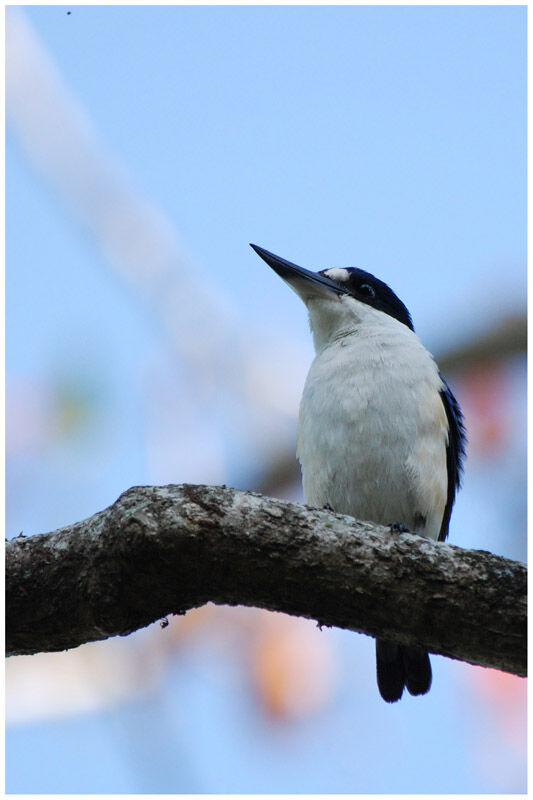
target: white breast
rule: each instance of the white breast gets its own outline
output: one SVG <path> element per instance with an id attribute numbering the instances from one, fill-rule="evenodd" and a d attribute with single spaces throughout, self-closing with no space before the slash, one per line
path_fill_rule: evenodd
<path id="1" fill-rule="evenodd" d="M 298 440 L 298 455 L 302 468 L 305 501 L 312 506 L 330 505 L 335 511 L 383 524 L 399 522 L 433 539 L 438 537 L 447 497 L 446 448 L 448 429 L 444 407 L 439 395 L 442 384 L 436 365 L 415 334 L 404 325 L 371 308 L 363 323 L 335 338 L 318 342 L 317 353 L 306 380 L 300 408 Z M 310 308 L 312 325 L 314 311 Z"/>

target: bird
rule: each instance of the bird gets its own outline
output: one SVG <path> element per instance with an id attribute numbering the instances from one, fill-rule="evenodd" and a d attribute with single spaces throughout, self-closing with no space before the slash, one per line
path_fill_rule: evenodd
<path id="1" fill-rule="evenodd" d="M 467 436 L 460 406 L 435 361 L 416 334 L 409 310 L 386 283 L 359 267 L 327 268 L 314 273 L 251 243 L 255 252 L 293 289 L 307 307 L 315 354 L 304 385 L 298 417 L 297 454 L 301 467 L 305 503 L 390 527 L 393 532 L 409 531 L 439 542 L 446 540 L 456 493 L 460 489 Z M 385 701 L 392 704 L 402 697 L 405 687 L 411 695 L 425 695 L 431 687 L 432 673 L 429 655 L 424 649 L 376 637 L 376 669 L 378 690 Z"/>

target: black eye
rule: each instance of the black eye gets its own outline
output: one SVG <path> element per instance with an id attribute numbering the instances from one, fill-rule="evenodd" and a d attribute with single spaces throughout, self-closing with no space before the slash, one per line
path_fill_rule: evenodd
<path id="1" fill-rule="evenodd" d="M 364 283 L 359 285 L 358 292 L 365 297 L 374 298 L 376 294 L 375 290 L 370 284 Z"/>

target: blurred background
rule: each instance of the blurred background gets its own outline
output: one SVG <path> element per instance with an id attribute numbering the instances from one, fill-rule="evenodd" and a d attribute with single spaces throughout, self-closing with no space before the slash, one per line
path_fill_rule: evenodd
<path id="1" fill-rule="evenodd" d="M 525 561 L 526 8 L 507 6 L 270 6 L 30 6 L 7 8 L 6 300 L 7 308 L 7 536 L 45 532 L 79 520 L 107 506 L 131 485 L 189 482 L 221 483 L 301 501 L 299 470 L 294 456 L 298 401 L 313 351 L 303 304 L 247 246 L 252 241 L 306 267 L 361 266 L 385 280 L 409 306 L 420 338 L 436 356 L 464 409 L 469 436 L 467 469 L 451 525 L 450 542 Z M 6 788 L 9 793 L 509 793 L 526 792 L 525 679 L 434 656 L 432 693 L 387 706 L 375 688 L 374 642 L 367 637 L 260 610 L 207 606 L 123 638 L 94 643 L 69 651 L 7 660 Z"/>

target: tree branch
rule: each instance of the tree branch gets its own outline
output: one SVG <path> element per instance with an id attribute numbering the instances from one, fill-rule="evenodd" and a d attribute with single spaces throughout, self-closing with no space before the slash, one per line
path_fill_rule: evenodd
<path id="1" fill-rule="evenodd" d="M 81 522 L 47 534 L 11 539 L 7 544 L 6 577 L 7 598 L 6 651 L 8 655 L 60 650 L 116 635 L 125 635 L 171 613 L 181 613 L 210 601 L 220 604 L 256 606 L 314 619 L 322 625 L 341 627 L 425 647 L 433 653 L 526 675 L 526 566 L 482 551 L 468 550 L 409 534 L 391 533 L 388 529 L 340 515 L 232 489 L 184 484 L 161 487 L 134 487 L 123 494 L 112 506 Z"/>

